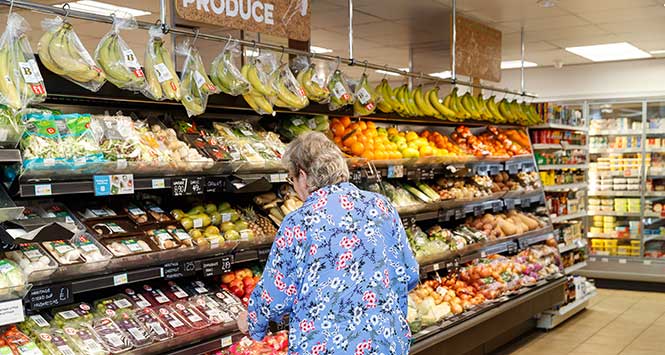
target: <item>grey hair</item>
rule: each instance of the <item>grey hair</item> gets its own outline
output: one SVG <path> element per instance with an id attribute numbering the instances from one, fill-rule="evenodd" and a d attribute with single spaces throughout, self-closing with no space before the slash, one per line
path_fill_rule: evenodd
<path id="1" fill-rule="evenodd" d="M 341 151 L 329 138 L 322 133 L 318 132 L 308 132 L 299 136 L 288 145 L 282 158 L 282 162 L 293 176 L 298 176 L 300 170 L 303 170 L 307 175 L 307 186 L 311 192 L 326 186 L 348 181 L 349 179 L 349 172 L 348 167 Z"/>

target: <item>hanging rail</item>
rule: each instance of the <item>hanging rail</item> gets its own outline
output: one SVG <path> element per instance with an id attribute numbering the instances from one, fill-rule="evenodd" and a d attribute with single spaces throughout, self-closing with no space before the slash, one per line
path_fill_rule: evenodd
<path id="1" fill-rule="evenodd" d="M 421 73 L 408 72 L 385 65 L 378 65 L 354 59 L 315 53 L 288 48 L 283 46 L 238 39 L 232 39 L 242 45 L 281 52 L 289 54 L 307 56 L 311 58 L 320 59 L 330 61 L 340 61 L 351 66 L 356 65 L 361 66 L 367 69 L 381 70 L 395 73 L 407 77 L 423 80 L 423 79 L 439 83 L 447 83 L 455 85 L 478 88 L 511 95 L 531 98 L 535 98 L 538 96 L 528 93 L 515 91 L 483 85 L 477 85 L 467 81 L 445 79 Z M 112 24 L 112 17 L 94 14 L 57 7 L 49 5 L 17 0 L 13 1 L 9 0 L 0 0 L 0 4 L 9 6 L 12 5 L 16 8 L 24 9 L 47 14 L 55 14 L 79 19 Z M 198 36 L 201 39 L 224 42 L 228 41 L 230 37 L 201 33 L 195 29 L 184 29 L 173 27 L 163 26 L 166 30 L 176 34 L 192 37 Z M 139 29 L 148 29 L 156 24 L 140 21 L 136 21 Z"/>

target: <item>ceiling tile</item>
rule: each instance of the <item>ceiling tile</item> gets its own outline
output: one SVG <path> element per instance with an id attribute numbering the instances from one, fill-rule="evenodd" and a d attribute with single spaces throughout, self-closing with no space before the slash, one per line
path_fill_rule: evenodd
<path id="1" fill-rule="evenodd" d="M 550 41 L 560 39 L 571 39 L 610 34 L 609 31 L 600 28 L 594 25 L 589 26 L 584 26 L 568 27 L 556 30 L 549 30 L 529 32 L 526 37 L 531 41 Z"/>
<path id="2" fill-rule="evenodd" d="M 312 16 L 311 21 L 312 25 L 312 29 L 326 29 L 330 30 L 334 28 L 339 29 L 338 32 L 342 32 L 348 30 L 348 10 L 345 8 L 341 8 L 320 12 L 312 12 Z M 360 25 L 379 22 L 385 24 L 384 20 L 375 16 L 365 13 L 357 11 L 354 11 L 353 21 L 354 27 Z"/>
<path id="3" fill-rule="evenodd" d="M 544 19 L 539 18 L 537 19 L 527 19 L 523 21 L 514 21 L 497 23 L 498 26 L 506 26 L 509 28 L 516 28 L 518 32 L 523 24 L 526 32 L 550 30 L 555 30 L 575 26 L 580 26 L 589 25 L 591 23 L 577 16 L 569 15 L 559 16 Z"/>
<path id="4" fill-rule="evenodd" d="M 614 34 L 605 34 L 607 35 L 589 36 L 585 36 L 577 38 L 573 38 L 557 39 L 549 41 L 553 44 L 563 48 L 569 47 L 590 45 L 610 43 L 621 42 L 622 40 L 620 37 Z"/>
<path id="5" fill-rule="evenodd" d="M 354 0 L 354 9 L 362 10 L 387 20 L 410 19 L 417 19 L 425 16 L 427 17 L 435 15 L 448 16 L 449 12 L 448 7 L 435 1 L 431 0 L 403 1 L 405 0 L 382 0 L 377 2 L 376 0 Z"/>
<path id="6" fill-rule="evenodd" d="M 629 21 L 647 19 L 658 18 L 662 19 L 665 15 L 665 7 L 661 3 L 660 5 L 645 7 L 636 7 L 629 10 L 623 9 L 610 9 L 595 11 L 586 11 L 578 13 L 578 16 L 597 24 L 622 22 Z"/>
<path id="7" fill-rule="evenodd" d="M 597 25 L 601 28 L 609 32 L 616 33 L 638 33 L 644 35 L 648 33 L 659 32 L 665 31 L 665 23 L 662 18 L 645 19 L 634 21 L 629 21 L 613 23 L 608 23 Z"/>
<path id="8" fill-rule="evenodd" d="M 543 8 L 537 5 L 535 1 L 513 0 L 492 1 L 480 0 L 466 0 L 471 3 L 470 7 L 474 9 L 468 13 L 486 22 L 494 22 L 521 21 L 527 19 L 542 19 L 562 16 L 570 14 L 565 11 L 557 7 L 549 8 Z"/>
<path id="9" fill-rule="evenodd" d="M 635 8 L 652 6 L 658 4 L 658 2 L 653 0 L 586 0 L 582 1 L 578 0 L 558 0 L 557 7 L 576 13 L 591 12 L 601 11 L 609 9 L 635 9 Z"/>

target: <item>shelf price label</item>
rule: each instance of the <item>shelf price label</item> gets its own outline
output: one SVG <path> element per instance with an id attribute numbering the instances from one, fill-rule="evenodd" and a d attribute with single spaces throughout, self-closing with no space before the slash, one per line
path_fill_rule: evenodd
<path id="1" fill-rule="evenodd" d="M 50 184 L 36 184 L 38 185 L 34 185 L 35 192 L 35 196 L 48 196 L 52 195 L 52 185 Z"/>
<path id="2" fill-rule="evenodd" d="M 73 302 L 72 284 L 56 284 L 40 287 L 34 287 L 30 292 L 27 298 L 30 304 L 30 309 L 35 310 L 45 309 L 63 305 L 70 304 Z"/>
<path id="3" fill-rule="evenodd" d="M 486 165 L 476 165 L 475 170 L 476 174 L 482 176 L 486 176 L 488 175 L 489 167 Z"/>
<path id="4" fill-rule="evenodd" d="M 520 204 L 522 208 L 529 208 L 531 205 L 531 200 L 528 198 L 526 198 L 521 200 Z"/>
<path id="5" fill-rule="evenodd" d="M 482 215 L 484 211 L 483 206 L 479 205 L 475 205 L 477 206 L 473 206 L 473 212 L 474 216 L 478 216 Z"/>
<path id="6" fill-rule="evenodd" d="M 0 302 L 0 325 L 4 325 L 22 322 L 25 320 L 24 315 L 24 311 L 22 299 L 18 299 Z"/>
<path id="7" fill-rule="evenodd" d="M 213 193 L 222 192 L 224 191 L 225 183 L 225 178 L 218 176 L 206 176 L 205 179 L 204 189 L 205 193 Z"/>
<path id="8" fill-rule="evenodd" d="M 221 257 L 205 260 L 201 262 L 201 266 L 203 273 L 205 277 L 220 275 L 231 270 L 231 266 L 233 262 L 233 257 L 230 255 L 226 255 Z"/>
<path id="9" fill-rule="evenodd" d="M 460 209 L 456 209 L 454 212 L 455 219 L 459 219 L 458 220 L 463 218 L 467 215 L 466 214 L 463 208 L 458 208 Z"/>
<path id="10" fill-rule="evenodd" d="M 134 179 L 133 174 L 120 174 L 116 175 L 93 175 L 94 192 L 95 196 L 108 196 L 113 195 L 134 194 Z"/>
<path id="11" fill-rule="evenodd" d="M 388 165 L 387 177 L 390 178 L 402 178 L 404 175 L 404 166 L 402 165 L 390 165 L 389 167 Z"/>
<path id="12" fill-rule="evenodd" d="M 179 178 L 172 178 L 172 196 L 182 196 L 203 195 L 204 191 L 204 177 L 181 177 Z"/>
<path id="13" fill-rule="evenodd" d="M 514 163 L 508 162 L 506 163 L 505 164 L 505 170 L 507 170 L 509 174 L 516 174 L 519 172 L 521 163 Z"/>
<path id="14" fill-rule="evenodd" d="M 164 279 L 173 279 L 177 278 L 193 276 L 196 270 L 196 263 L 193 261 L 186 262 L 173 262 L 164 264 L 162 268 L 162 274 Z"/>
<path id="15" fill-rule="evenodd" d="M 493 212 L 499 212 L 503 210 L 503 205 L 502 201 L 493 201 L 492 204 L 492 208 Z"/>

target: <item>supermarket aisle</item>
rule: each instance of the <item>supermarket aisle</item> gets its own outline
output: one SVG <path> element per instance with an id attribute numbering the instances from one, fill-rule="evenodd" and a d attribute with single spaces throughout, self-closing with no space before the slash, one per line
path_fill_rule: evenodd
<path id="1" fill-rule="evenodd" d="M 587 310 L 547 333 L 538 331 L 532 334 L 510 348 L 496 353 L 503 355 L 559 355 L 563 354 L 578 355 L 648 355 L 665 354 L 665 338 L 663 330 L 665 326 L 665 293 L 642 292 L 600 289 L 598 296 L 593 299 Z"/>

